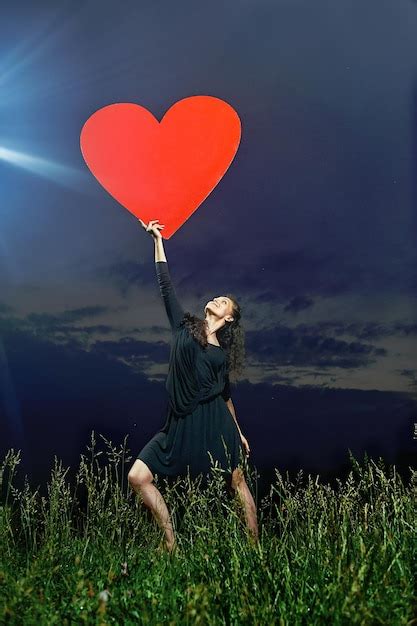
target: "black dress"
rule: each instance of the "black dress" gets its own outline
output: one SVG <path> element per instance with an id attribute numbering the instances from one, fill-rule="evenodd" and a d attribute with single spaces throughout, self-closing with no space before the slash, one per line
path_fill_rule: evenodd
<path id="1" fill-rule="evenodd" d="M 245 462 L 244 450 L 236 423 L 225 402 L 230 398 L 230 384 L 227 368 L 226 352 L 220 347 L 209 343 L 205 349 L 191 335 L 183 324 L 184 312 L 178 300 L 170 276 L 167 261 L 155 262 L 158 282 L 172 331 L 172 335 L 169 370 L 165 387 L 168 392 L 168 414 L 165 424 L 140 451 L 137 458 L 142 460 L 148 466 L 152 473 L 165 477 L 189 476 L 193 479 L 202 474 L 201 484 L 207 484 L 207 477 L 212 465 L 219 467 L 230 487 L 233 470 L 239 466 L 244 470 Z"/>

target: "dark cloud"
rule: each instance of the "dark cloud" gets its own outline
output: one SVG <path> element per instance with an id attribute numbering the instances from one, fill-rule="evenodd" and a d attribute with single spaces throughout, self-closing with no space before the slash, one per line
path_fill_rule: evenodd
<path id="1" fill-rule="evenodd" d="M 417 369 L 402 369 L 398 370 L 395 371 L 397 371 L 401 374 L 400 375 L 411 378 L 411 379 L 415 379 L 417 375 Z"/>
<path id="2" fill-rule="evenodd" d="M 405 271 L 399 268 L 397 274 L 391 267 L 384 271 L 377 265 L 374 270 L 361 263 L 346 259 L 343 253 L 321 253 L 305 248 L 289 251 L 274 252 L 264 255 L 258 252 L 249 265 L 250 253 L 246 259 L 238 255 L 228 261 L 213 263 L 207 263 L 203 261 L 212 255 L 212 242 L 202 242 L 198 250 L 187 244 L 187 253 L 173 251 L 167 255 L 171 275 L 179 297 L 184 302 L 190 295 L 199 298 L 204 294 L 234 293 L 239 300 L 250 308 L 257 303 L 272 307 L 282 304 L 284 313 L 292 314 L 313 307 L 315 297 L 339 297 L 354 293 L 368 295 L 374 291 L 400 291 L 410 293 L 409 281 L 405 277 L 415 270 Z M 114 263 L 98 270 L 97 276 L 112 284 L 125 298 L 132 288 L 150 287 L 157 294 L 157 283 L 153 261 L 144 264 L 128 261 Z M 306 290 L 309 295 L 299 295 Z"/>
<path id="3" fill-rule="evenodd" d="M 417 335 L 417 323 L 412 323 L 412 324 L 400 322 L 396 322 L 392 324 L 393 334 L 401 334 L 405 336 L 413 335 Z"/>
<path id="4" fill-rule="evenodd" d="M 198 251 L 188 246 L 186 255 L 167 254 L 171 276 L 179 298 L 183 301 L 189 296 L 201 297 L 203 293 L 233 292 L 243 302 L 257 304 L 264 303 L 272 307 L 288 300 L 293 302 L 286 311 L 293 313 L 313 305 L 313 298 L 299 295 L 305 287 L 312 295 L 335 296 L 350 292 L 360 282 L 361 268 L 345 263 L 343 273 L 337 270 L 338 260 L 334 255 L 317 255 L 316 251 L 311 254 L 305 249 L 288 252 L 271 253 L 267 256 L 258 255 L 251 265 L 237 257 L 227 264 L 226 272 L 223 263 L 203 263 L 202 259 L 211 257 L 211 244 L 208 243 L 206 250 L 203 243 Z M 130 292 L 131 288 L 150 287 L 157 293 L 157 282 L 152 261 L 144 265 L 128 261 L 111 264 L 97 271 L 97 276 L 112 284 L 124 297 Z"/>
<path id="5" fill-rule="evenodd" d="M 141 287 L 145 287 L 156 283 L 155 270 L 151 265 L 151 263 L 143 264 L 129 260 L 121 260 L 96 268 L 93 272 L 94 277 L 99 281 L 112 284 L 121 294 L 124 298 L 128 295 L 132 288 Z"/>
<path id="6" fill-rule="evenodd" d="M 26 318 L 29 323 L 35 326 L 40 327 L 56 328 L 62 326 L 71 322 L 75 322 L 81 319 L 98 316 L 106 313 L 110 310 L 108 307 L 98 306 L 87 306 L 82 308 L 67 310 L 60 313 L 53 314 L 43 313 L 30 313 Z"/>
<path id="7" fill-rule="evenodd" d="M 263 362 L 273 362 L 278 366 L 288 365 L 297 366 L 319 366 L 323 368 L 337 367 L 349 369 L 366 367 L 375 362 L 376 358 L 387 355 L 387 350 L 356 341 L 350 342 L 325 336 L 319 333 L 308 332 L 304 329 L 292 328 L 282 325 L 271 329 L 246 332 L 246 347 L 247 355 L 257 361 Z"/>
<path id="8" fill-rule="evenodd" d="M 187 290 L 202 282 L 211 290 L 232 290 L 247 300 L 256 303 L 266 302 L 272 306 L 297 297 L 306 288 L 311 295 L 336 296 L 349 292 L 360 280 L 360 275 L 365 270 L 345 262 L 344 272 L 338 271 L 339 261 L 334 254 L 322 254 L 302 248 L 290 251 L 281 251 L 264 254 L 257 252 L 255 259 L 253 254 L 248 255 L 252 263 L 238 255 L 229 262 L 226 274 L 221 263 L 202 266 L 201 259 L 211 254 L 203 248 L 194 256 L 192 251 L 187 251 L 186 268 L 183 260 L 175 258 L 175 274 L 178 278 L 176 283 L 179 289 Z"/>
<path id="9" fill-rule="evenodd" d="M 398 372 L 402 376 L 408 380 L 408 386 L 410 390 L 410 395 L 417 399 L 417 369 L 404 368 L 406 369 L 396 369 L 395 372 Z"/>
<path id="10" fill-rule="evenodd" d="M 0 315 L 8 315 L 13 311 L 15 310 L 14 307 L 13 307 L 8 304 L 4 302 L 0 302 Z"/>
<path id="11" fill-rule="evenodd" d="M 26 329 L 30 328 L 30 324 L 27 323 L 24 319 L 13 316 L 8 315 L 0 318 L 0 333 L 13 333 L 17 329 Z"/>
<path id="12" fill-rule="evenodd" d="M 301 311 L 314 307 L 314 300 L 306 296 L 296 296 L 284 307 L 284 311 L 289 313 L 296 314 Z"/>
<path id="13" fill-rule="evenodd" d="M 91 350 L 98 354 L 102 354 L 115 358 L 121 358 L 125 363 L 130 365 L 135 369 L 145 370 L 151 365 L 158 363 L 166 364 L 169 359 L 169 343 L 161 341 L 151 342 L 146 342 L 133 339 L 129 337 L 123 337 L 116 341 L 97 341 L 92 345 Z"/>
<path id="14" fill-rule="evenodd" d="M 417 324 L 399 321 L 385 322 L 384 323 L 368 321 L 369 322 L 351 322 L 341 320 L 323 321 L 312 324 L 300 323 L 296 328 L 299 333 L 314 333 L 333 334 L 337 336 L 344 335 L 355 337 L 360 340 L 371 340 L 394 336 L 405 337 L 416 334 L 417 330 Z"/>
<path id="15" fill-rule="evenodd" d="M 366 367 L 375 362 L 377 358 L 388 356 L 386 349 L 361 341 L 349 341 L 336 338 L 342 334 L 368 338 L 391 334 L 376 323 L 367 325 L 347 324 L 336 321 L 306 325 L 302 324 L 292 327 L 280 324 L 271 328 L 246 331 L 246 353 L 249 361 L 262 366 L 265 374 L 269 363 L 276 367 L 288 366 L 353 369 Z M 65 320 L 100 315 L 106 311 L 105 307 L 87 307 L 83 309 L 76 309 L 56 315 L 42 314 L 30 314 L 24 319 L 3 317 L 0 322 L 0 330 L 5 334 L 20 330 L 56 344 L 65 345 L 72 348 L 87 349 L 97 353 L 120 359 L 135 370 L 145 370 L 156 363 L 165 363 L 169 360 L 170 336 L 168 326 L 151 328 L 166 336 L 166 340 L 150 341 L 139 340 L 132 336 L 136 332 L 141 332 L 140 328 L 131 330 L 132 335 L 128 336 L 116 326 L 97 324 L 89 326 L 70 325 Z M 120 335 L 121 331 L 124 336 L 110 340 L 104 340 L 99 337 L 108 334 Z M 393 328 L 400 328 L 403 332 L 403 324 L 392 324 Z M 291 382 L 298 380 L 298 375 Z M 411 329 L 406 326 L 408 333 Z"/>
<path id="16" fill-rule="evenodd" d="M 13 336 L 20 333 L 27 337 L 35 337 L 39 340 L 43 340 L 52 344 L 58 344 L 74 348 L 84 349 L 91 345 L 94 340 L 94 336 L 98 336 L 106 335 L 117 332 L 115 328 L 111 326 L 103 324 L 94 324 L 87 326 L 72 325 L 65 322 L 66 319 L 79 319 L 83 317 L 89 317 L 97 314 L 99 315 L 106 310 L 105 307 L 84 307 L 86 308 L 71 311 L 67 317 L 66 312 L 57 315 L 45 314 L 30 314 L 24 318 L 21 318 L 9 316 L 0 318 L 0 336 L 5 338 Z"/>

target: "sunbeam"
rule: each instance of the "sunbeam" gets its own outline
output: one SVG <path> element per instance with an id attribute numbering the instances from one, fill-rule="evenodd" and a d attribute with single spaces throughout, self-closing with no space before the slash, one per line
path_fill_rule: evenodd
<path id="1" fill-rule="evenodd" d="M 52 161 L 25 153 L 12 150 L 0 146 L 0 159 L 42 177 L 52 180 L 58 184 L 71 187 L 88 184 L 90 179 L 89 175 L 71 167 L 55 163 Z"/>

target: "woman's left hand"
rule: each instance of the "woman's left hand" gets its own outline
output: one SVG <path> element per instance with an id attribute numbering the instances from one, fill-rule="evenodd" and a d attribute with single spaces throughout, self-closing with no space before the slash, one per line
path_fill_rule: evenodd
<path id="1" fill-rule="evenodd" d="M 247 440 L 242 434 L 241 437 L 241 441 L 243 446 L 244 446 L 246 453 L 247 457 L 249 455 L 250 451 L 249 445 Z"/>

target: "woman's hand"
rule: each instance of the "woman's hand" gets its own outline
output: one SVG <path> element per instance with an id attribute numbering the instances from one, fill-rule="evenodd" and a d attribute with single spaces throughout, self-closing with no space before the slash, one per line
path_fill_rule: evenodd
<path id="1" fill-rule="evenodd" d="M 162 237 L 161 232 L 157 229 L 163 229 L 165 225 L 161 225 L 159 224 L 159 220 L 150 220 L 147 226 L 139 217 L 138 219 L 142 226 L 146 231 L 150 233 L 154 240 L 161 239 Z"/>
<path id="2" fill-rule="evenodd" d="M 249 457 L 250 449 L 250 448 L 247 440 L 242 434 L 241 436 L 241 440 L 242 444 L 245 449 L 247 457 L 248 455 Z"/>

